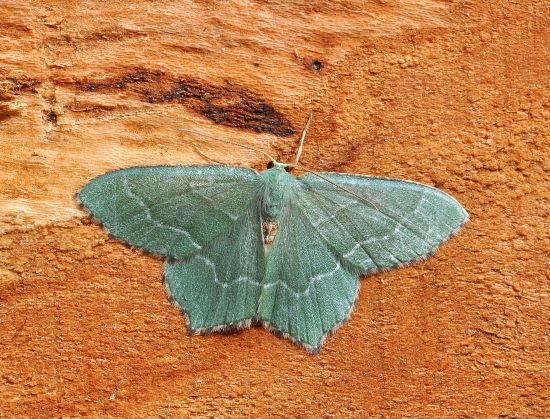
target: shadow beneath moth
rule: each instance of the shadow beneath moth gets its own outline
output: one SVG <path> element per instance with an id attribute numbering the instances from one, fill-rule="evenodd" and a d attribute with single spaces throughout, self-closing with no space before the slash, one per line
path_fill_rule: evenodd
<path id="1" fill-rule="evenodd" d="M 82 205 L 114 236 L 130 245 L 165 258 L 165 286 L 172 302 L 187 316 L 189 332 L 194 334 L 241 329 L 257 323 L 313 353 L 317 353 L 326 338 L 349 317 L 357 298 L 360 275 L 401 266 L 428 257 L 465 224 L 469 215 L 454 198 L 438 189 L 410 181 L 350 174 L 312 172 L 298 164 L 310 118 L 302 134 L 295 163 L 280 163 L 271 157 L 267 170 L 260 173 L 253 169 L 215 164 L 207 165 L 135 167 L 111 172 L 91 180 L 77 195 Z M 296 177 L 289 171 L 298 166 L 308 173 Z"/>

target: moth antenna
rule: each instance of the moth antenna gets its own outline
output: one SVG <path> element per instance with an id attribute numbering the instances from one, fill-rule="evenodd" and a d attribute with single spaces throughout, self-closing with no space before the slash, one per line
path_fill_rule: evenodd
<path id="1" fill-rule="evenodd" d="M 305 125 L 301 135 L 299 146 L 296 157 L 295 162 L 297 166 L 303 150 L 303 146 L 307 131 L 309 127 L 312 120 L 313 112 L 310 112 L 308 119 Z"/>
<path id="2" fill-rule="evenodd" d="M 229 144 L 249 150 L 262 154 L 268 158 L 274 163 L 278 163 L 276 159 L 268 153 L 259 149 L 232 141 L 215 137 L 205 134 L 196 131 L 183 128 L 180 128 L 180 131 L 187 132 L 196 135 L 204 137 L 214 141 L 220 141 L 218 142 Z"/>
<path id="3" fill-rule="evenodd" d="M 197 143 L 192 142 L 192 145 L 196 152 L 201 156 L 207 160 L 214 163 L 219 164 L 225 164 L 225 163 L 219 160 L 214 159 L 210 157 L 199 148 L 196 144 Z"/>
<path id="4" fill-rule="evenodd" d="M 369 205 L 382 212 L 375 204 L 371 202 L 367 199 L 359 195 L 353 191 L 348 189 L 329 178 L 317 172 L 307 168 L 304 165 L 295 164 L 291 166 L 293 166 L 312 174 L 342 190 L 350 194 L 363 201 Z"/>

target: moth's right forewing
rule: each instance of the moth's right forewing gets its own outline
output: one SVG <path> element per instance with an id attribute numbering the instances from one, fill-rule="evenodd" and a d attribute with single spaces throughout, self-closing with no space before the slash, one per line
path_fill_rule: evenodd
<path id="1" fill-rule="evenodd" d="M 210 166 L 163 166 L 139 167 L 111 172 L 94 179 L 84 186 L 78 195 L 79 200 L 110 233 L 128 244 L 158 255 L 180 259 L 186 258 L 198 252 L 222 234 L 228 231 L 257 197 L 262 188 L 261 180 L 257 172 L 251 169 L 217 165 Z"/>

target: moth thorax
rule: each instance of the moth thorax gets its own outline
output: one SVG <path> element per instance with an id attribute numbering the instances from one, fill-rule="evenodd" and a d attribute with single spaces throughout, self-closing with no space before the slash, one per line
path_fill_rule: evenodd
<path id="1" fill-rule="evenodd" d="M 285 202 L 285 199 L 288 195 L 289 191 L 295 181 L 292 175 L 286 172 L 282 167 L 277 166 L 262 173 L 261 175 L 264 179 L 264 183 L 265 187 L 263 193 L 262 200 L 262 218 L 270 220 L 276 220 L 280 215 Z"/>
<path id="2" fill-rule="evenodd" d="M 270 246 L 273 242 L 278 231 L 278 223 L 274 221 L 267 220 L 262 222 L 263 231 L 264 243 L 266 246 Z"/>

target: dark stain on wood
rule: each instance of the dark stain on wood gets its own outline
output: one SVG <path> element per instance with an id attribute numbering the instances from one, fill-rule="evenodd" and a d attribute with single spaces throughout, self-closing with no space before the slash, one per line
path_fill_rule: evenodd
<path id="1" fill-rule="evenodd" d="M 181 104 L 218 124 L 240 128 L 249 129 L 258 132 L 268 132 L 285 138 L 296 133 L 289 120 L 281 113 L 260 96 L 246 89 L 232 84 L 228 82 L 224 85 L 215 85 L 190 77 L 175 77 L 160 71 L 136 70 L 128 73 L 121 77 L 101 80 L 89 80 L 79 81 L 74 84 L 79 91 L 113 93 L 117 91 L 133 92 L 142 100 L 152 104 L 175 103 Z"/>
<path id="2" fill-rule="evenodd" d="M 316 71 L 320 71 L 323 69 L 323 65 L 321 61 L 317 60 L 313 60 L 311 63 L 311 68 Z"/>
<path id="3" fill-rule="evenodd" d="M 54 125 L 57 125 L 58 119 L 57 113 L 52 110 L 47 110 L 49 111 L 43 111 L 44 116 L 45 120 L 49 122 Z"/>
<path id="4" fill-rule="evenodd" d="M 149 93 L 146 100 L 151 103 L 160 102 L 172 102 L 183 103 L 214 122 L 219 124 L 254 130 L 258 132 L 267 132 L 284 137 L 294 134 L 295 131 L 287 120 L 269 104 L 258 96 L 244 89 L 227 84 L 221 87 L 206 84 L 194 79 L 180 79 L 174 87 L 158 94 Z"/>

